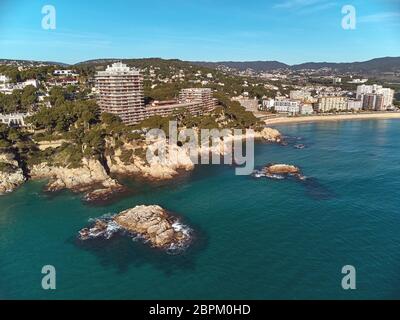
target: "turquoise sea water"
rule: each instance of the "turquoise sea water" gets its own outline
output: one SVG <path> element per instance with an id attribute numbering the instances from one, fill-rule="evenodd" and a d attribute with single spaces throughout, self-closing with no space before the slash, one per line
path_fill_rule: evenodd
<path id="1" fill-rule="evenodd" d="M 235 176 L 233 166 L 199 166 L 190 176 L 162 185 L 154 186 L 131 182 L 134 193 L 107 206 L 84 205 L 78 195 L 67 192 L 55 195 L 46 195 L 41 192 L 44 183 L 31 181 L 14 193 L 0 198 L 0 298 L 5 299 L 282 299 L 318 299 L 400 298 L 400 121 L 395 120 L 320 123 L 279 126 L 280 131 L 292 138 L 301 137 L 299 141 L 308 147 L 302 150 L 275 145 L 256 144 L 256 165 L 260 167 L 271 162 L 297 164 L 310 179 L 306 182 L 290 180 L 279 181 L 239 176 Z M 76 240 L 76 234 L 89 220 L 107 213 L 115 213 L 138 204 L 158 204 L 176 213 L 196 231 L 193 246 L 182 255 L 172 256 L 125 238 L 82 243 Z M 50 292 L 41 289 L 41 270 L 44 265 L 55 265 L 57 272 L 57 290 Z M 357 268 L 357 291 L 344 291 L 341 287 L 341 268 L 347 264 Z"/>

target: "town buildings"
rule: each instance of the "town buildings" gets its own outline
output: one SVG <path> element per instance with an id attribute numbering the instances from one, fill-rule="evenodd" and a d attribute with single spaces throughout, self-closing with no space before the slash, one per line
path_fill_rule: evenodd
<path id="1" fill-rule="evenodd" d="M 79 76 L 72 70 L 55 70 L 53 73 L 53 75 L 58 76 Z"/>

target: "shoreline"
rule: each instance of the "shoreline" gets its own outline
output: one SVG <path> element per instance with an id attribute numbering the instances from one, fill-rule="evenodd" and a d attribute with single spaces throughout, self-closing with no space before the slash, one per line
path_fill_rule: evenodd
<path id="1" fill-rule="evenodd" d="M 291 124 L 314 122 L 341 121 L 350 120 L 368 120 L 391 119 L 400 119 L 400 112 L 388 112 L 386 113 L 379 113 L 357 114 L 352 114 L 330 115 L 319 116 L 315 115 L 314 116 L 292 117 L 280 117 L 269 119 L 263 120 L 267 126 L 268 125 Z"/>

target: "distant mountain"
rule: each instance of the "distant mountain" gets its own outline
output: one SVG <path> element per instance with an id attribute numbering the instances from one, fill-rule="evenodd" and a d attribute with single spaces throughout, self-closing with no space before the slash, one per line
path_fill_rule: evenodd
<path id="1" fill-rule="evenodd" d="M 240 71 L 244 71 L 248 69 L 252 69 L 256 71 L 268 71 L 280 69 L 286 69 L 291 67 L 287 64 L 276 61 L 258 61 L 242 62 L 227 61 L 223 62 L 191 62 L 194 64 L 200 65 L 211 68 L 226 67 L 235 69 Z"/>
<path id="2" fill-rule="evenodd" d="M 388 72 L 400 72 L 400 57 L 384 57 L 362 62 L 341 63 L 321 62 L 310 62 L 294 65 L 290 65 L 277 61 L 250 61 L 240 62 L 230 61 L 212 62 L 190 61 L 184 61 L 176 59 L 148 58 L 138 59 L 118 59 L 114 58 L 89 60 L 75 64 L 74 66 L 104 66 L 117 61 L 121 61 L 139 68 L 146 67 L 150 65 L 155 65 L 161 67 L 166 67 L 170 66 L 187 68 L 188 67 L 202 67 L 210 69 L 218 69 L 223 67 L 244 71 L 248 69 L 252 69 L 256 72 L 269 72 L 273 70 L 284 69 L 289 69 L 295 71 L 306 69 L 314 69 L 330 68 L 340 72 L 353 72 L 363 74 L 380 74 Z M 41 64 L 62 66 L 66 67 L 71 65 L 59 62 L 39 61 L 22 60 L 0 59 L 0 64 L 37 65 Z"/>
<path id="3" fill-rule="evenodd" d="M 45 61 L 27 60 L 7 59 L 0 59 L 0 65 L 6 64 L 10 64 L 27 65 L 27 66 L 32 65 L 37 65 L 64 66 L 68 66 L 69 64 L 59 62 Z"/>
<path id="4" fill-rule="evenodd" d="M 312 69 L 329 68 L 344 72 L 348 71 L 351 72 L 374 73 L 379 72 L 379 73 L 386 72 L 391 72 L 400 71 L 400 57 L 385 57 L 383 58 L 378 58 L 367 61 L 362 62 L 342 63 L 329 63 L 325 62 L 319 63 L 305 63 L 292 66 L 291 69 L 295 70 L 308 69 Z"/>
<path id="5" fill-rule="evenodd" d="M 213 68 L 224 67 L 233 68 L 240 71 L 244 71 L 248 69 L 251 69 L 257 72 L 266 72 L 279 69 L 289 69 L 294 70 L 330 68 L 341 72 L 345 72 L 376 73 L 391 72 L 400 71 L 400 57 L 386 57 L 382 58 L 378 58 L 363 62 L 341 63 L 317 62 L 311 62 L 294 65 L 289 65 L 276 61 L 264 61 L 242 62 L 192 62 L 196 64 Z"/>

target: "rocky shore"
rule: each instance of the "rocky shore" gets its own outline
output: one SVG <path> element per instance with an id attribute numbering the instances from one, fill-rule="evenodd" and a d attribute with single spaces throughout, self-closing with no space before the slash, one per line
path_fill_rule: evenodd
<path id="1" fill-rule="evenodd" d="M 46 162 L 30 166 L 28 175 L 25 174 L 11 154 L 0 154 L 0 164 L 3 163 L 3 170 L 0 170 L 0 194 L 10 192 L 14 190 L 28 179 L 45 179 L 49 181 L 45 191 L 52 192 L 68 189 L 74 192 L 84 193 L 83 200 L 88 202 L 108 200 L 116 194 L 126 191 L 126 188 L 109 175 L 132 175 L 151 180 L 165 180 L 172 179 L 183 171 L 192 171 L 195 167 L 189 152 L 185 147 L 173 146 L 167 151 L 168 155 L 174 153 L 173 157 L 166 156 L 162 161 L 151 160 L 149 164 L 143 155 L 147 150 L 147 146 L 139 146 L 126 143 L 116 148 L 113 154 L 108 154 L 102 163 L 98 160 L 84 158 L 80 166 L 76 168 L 55 166 Z M 228 152 L 226 144 L 235 140 L 242 140 L 249 136 L 244 135 L 240 136 L 227 136 L 216 145 L 208 148 L 200 147 L 196 150 L 199 156 L 204 153 L 213 153 L 223 155 Z M 271 128 L 266 128 L 263 130 L 252 134 L 251 138 L 279 144 L 283 140 L 279 131 Z M 140 151 L 141 156 L 137 155 L 135 151 Z M 129 157 L 123 156 L 128 152 Z"/>
<path id="2" fill-rule="evenodd" d="M 84 200 L 91 201 L 104 200 L 104 198 L 108 198 L 112 195 L 123 191 L 126 189 L 116 180 L 111 178 L 106 171 L 103 165 L 97 160 L 82 159 L 82 166 L 78 168 L 66 168 L 51 166 L 45 163 L 33 166 L 30 170 L 31 179 L 48 179 L 49 181 L 46 187 L 46 191 L 50 192 L 54 192 L 66 189 L 72 190 L 74 192 L 85 192 Z"/>
<path id="3" fill-rule="evenodd" d="M 23 171 L 19 166 L 19 162 L 15 160 L 15 156 L 11 153 L 4 153 L 0 155 L 0 195 L 12 192 L 16 189 L 26 181 Z"/>
<path id="4" fill-rule="evenodd" d="M 176 146 L 172 146 L 168 151 L 168 154 L 175 154 L 171 157 L 167 156 L 165 160 L 159 161 L 154 160 L 150 163 L 143 159 L 133 154 L 127 162 L 122 161 L 121 156 L 122 152 L 121 150 L 117 150 L 114 155 L 107 157 L 107 162 L 111 173 L 120 174 L 128 174 L 135 175 L 152 180 L 166 180 L 171 179 L 178 175 L 180 171 L 191 171 L 195 168 L 195 164 L 192 160 L 188 151 L 184 148 Z M 225 146 L 227 142 L 231 142 L 235 140 L 243 140 L 247 138 L 252 138 L 256 140 L 260 140 L 272 143 L 282 143 L 282 135 L 278 130 L 270 128 L 266 128 L 259 132 L 255 132 L 250 136 L 243 135 L 239 136 L 229 136 L 220 141 L 218 145 L 209 147 L 208 148 L 200 147 L 196 150 L 199 156 L 204 153 L 211 153 L 223 155 L 229 151 Z M 134 146 L 126 145 L 123 148 L 134 149 Z"/>
<path id="5" fill-rule="evenodd" d="M 159 206 L 154 205 L 152 206 L 138 206 L 134 208 L 126 210 L 108 219 L 98 219 L 92 227 L 82 229 L 79 233 L 79 237 L 82 241 L 101 237 L 107 239 L 111 238 L 114 234 L 120 231 L 125 232 L 134 237 L 138 236 L 148 242 L 152 247 L 168 249 L 181 248 L 186 246 L 190 241 L 190 229 L 180 224 L 178 220 L 170 215 L 167 211 Z"/>

